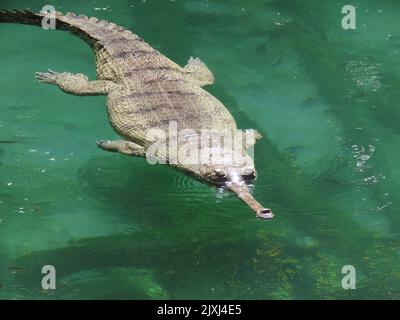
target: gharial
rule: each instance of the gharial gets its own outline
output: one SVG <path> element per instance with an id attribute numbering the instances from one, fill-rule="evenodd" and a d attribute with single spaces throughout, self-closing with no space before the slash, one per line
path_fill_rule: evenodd
<path id="1" fill-rule="evenodd" d="M 90 81 L 86 75 L 52 71 L 36 73 L 36 78 L 42 82 L 56 85 L 67 93 L 75 95 L 107 95 L 107 109 L 110 122 L 113 128 L 124 140 L 101 140 L 96 143 L 104 150 L 135 156 L 146 156 L 149 148 L 155 142 L 147 133 L 151 128 L 167 129 L 172 120 L 176 122 L 177 130 L 192 129 L 198 132 L 204 129 L 238 131 L 234 118 L 221 102 L 201 87 L 214 83 L 214 75 L 199 58 L 190 58 L 186 66 L 182 68 L 153 48 L 137 35 L 112 23 L 92 17 L 70 13 L 64 14 L 57 12 L 53 15 L 56 29 L 70 31 L 86 41 L 94 51 L 96 59 L 97 80 Z M 243 148 L 246 161 L 238 164 L 218 161 L 218 157 L 206 163 L 189 163 L 185 161 L 170 161 L 168 152 L 166 163 L 205 182 L 227 188 L 234 192 L 255 212 L 257 217 L 267 219 L 273 218 L 273 213 L 254 199 L 250 192 L 248 182 L 257 178 L 253 160 L 246 151 L 248 143 Z M 0 10 L 0 22 L 26 24 L 41 26 L 44 19 L 50 16 L 44 12 L 36 13 L 25 10 Z M 211 151 L 212 146 L 206 144 L 199 147 L 201 153 Z M 219 145 L 221 153 L 232 154 L 225 145 Z M 255 130 L 255 138 L 260 138 Z"/>

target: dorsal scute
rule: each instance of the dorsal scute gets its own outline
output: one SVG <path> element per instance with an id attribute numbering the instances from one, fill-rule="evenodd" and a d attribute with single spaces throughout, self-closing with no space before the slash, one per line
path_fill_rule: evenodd
<path id="1" fill-rule="evenodd" d="M 107 29 L 111 30 L 116 29 L 117 29 L 117 25 L 115 23 L 109 22 L 107 26 Z"/>
<path id="2" fill-rule="evenodd" d="M 74 13 L 68 13 L 65 15 L 57 15 L 57 19 L 62 23 L 60 28 L 71 31 L 86 41 L 91 46 L 95 53 L 96 57 L 97 78 L 102 79 L 110 79 L 116 81 L 125 81 L 127 74 L 133 74 L 135 68 L 142 69 L 149 65 L 150 69 L 159 68 L 162 70 L 170 69 L 179 70 L 180 67 L 168 59 L 162 56 L 158 53 L 140 37 L 131 31 L 106 20 L 100 20 L 95 17 L 88 17 L 85 15 L 77 15 Z"/>
<path id="3" fill-rule="evenodd" d="M 70 23 L 74 30 L 76 31 L 76 28 L 81 29 L 85 33 L 92 38 L 97 41 L 101 41 L 107 39 L 113 38 L 113 36 L 121 38 L 121 36 L 127 40 L 141 40 L 138 36 L 121 26 L 119 26 L 112 22 L 94 17 L 88 17 L 85 15 L 77 15 L 74 13 L 69 12 L 65 15 L 59 15 L 58 18 L 66 23 Z"/>
<path id="4" fill-rule="evenodd" d="M 106 26 L 107 24 L 108 26 L 108 21 L 101 19 L 103 20 L 99 20 L 97 23 L 97 26 L 102 27 Z"/>

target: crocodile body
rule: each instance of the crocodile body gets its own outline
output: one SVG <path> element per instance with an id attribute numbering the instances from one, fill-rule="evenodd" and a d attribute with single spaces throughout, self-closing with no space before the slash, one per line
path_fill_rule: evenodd
<path id="1" fill-rule="evenodd" d="M 212 84 L 214 80 L 213 74 L 200 59 L 190 58 L 185 68 L 180 66 L 153 48 L 137 35 L 110 22 L 72 13 L 62 14 L 58 12 L 55 15 L 57 29 L 69 31 L 77 35 L 88 43 L 95 53 L 97 79 L 92 81 L 82 74 L 60 73 L 52 71 L 36 73 L 39 81 L 57 85 L 65 92 L 76 95 L 107 95 L 107 110 L 111 126 L 125 140 L 109 141 L 102 140 L 97 143 L 102 149 L 137 156 L 144 156 L 148 147 L 155 141 L 147 136 L 149 130 L 155 128 L 167 131 L 172 120 L 176 123 L 178 131 L 189 129 L 197 131 L 207 129 L 237 131 L 237 126 L 233 117 L 221 102 L 205 90 L 203 86 Z M 0 22 L 19 23 L 41 26 L 43 19 L 48 17 L 46 13 L 35 13 L 27 11 L 2 11 L 0 13 Z M 246 186 L 230 188 L 252 207 L 260 217 L 269 218 L 273 215 L 268 209 L 264 209 L 250 196 Z M 178 162 L 175 167 L 210 181 L 200 166 L 186 166 Z M 217 169 L 212 176 L 219 174 Z"/>

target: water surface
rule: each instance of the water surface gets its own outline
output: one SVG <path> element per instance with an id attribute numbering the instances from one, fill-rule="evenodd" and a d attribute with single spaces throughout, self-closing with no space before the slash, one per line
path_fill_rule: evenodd
<path id="1" fill-rule="evenodd" d="M 155 48 L 181 65 L 191 56 L 200 56 L 214 73 L 217 83 L 207 89 L 229 108 L 241 128 L 256 128 L 265 137 L 256 144 L 255 157 L 259 175 L 254 192 L 256 199 L 274 209 L 276 220 L 259 222 L 241 201 L 229 193 L 223 194 L 170 168 L 149 166 L 144 160 L 103 152 L 96 147 L 95 140 L 116 138 L 107 121 L 104 97 L 73 97 L 52 86 L 40 84 L 34 79 L 34 72 L 50 69 L 86 74 L 95 78 L 94 57 L 89 47 L 78 38 L 66 33 L 21 25 L 0 24 L 0 77 L 0 141 L 14 143 L 0 143 L 0 299 L 71 299 L 309 299 L 400 298 L 399 204 L 400 196 L 400 174 L 397 161 L 400 155 L 400 31 L 398 17 L 399 1 L 352 0 L 357 9 L 357 30 L 345 32 L 341 27 L 341 9 L 348 1 L 287 0 L 133 1 L 47 1 L 62 12 L 71 11 L 110 20 L 136 32 Z M 57 291 L 41 291 L 41 269 L 47 263 L 57 268 Z M 341 268 L 351 264 L 357 269 L 357 290 L 343 290 Z M 39 11 L 43 1 L 21 0 L 12 1 L 0 0 L 1 8 L 28 8 Z"/>

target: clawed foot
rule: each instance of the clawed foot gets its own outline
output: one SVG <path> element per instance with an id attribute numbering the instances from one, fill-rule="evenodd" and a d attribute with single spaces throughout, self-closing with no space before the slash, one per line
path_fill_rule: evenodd
<path id="1" fill-rule="evenodd" d="M 120 140 L 112 140 L 114 141 L 106 140 L 100 140 L 95 143 L 99 146 L 98 147 L 104 150 L 112 152 L 117 152 L 131 156 L 144 156 L 144 148 L 141 146 L 134 143 L 130 141 Z"/>
<path id="2" fill-rule="evenodd" d="M 105 150 L 110 150 L 110 145 L 112 141 L 108 140 L 99 140 L 97 141 L 96 142 L 97 146 L 102 149 Z"/>
<path id="3" fill-rule="evenodd" d="M 43 72 L 45 73 L 40 72 L 36 72 L 35 77 L 40 81 L 38 82 L 46 83 L 55 84 L 57 79 L 57 76 L 60 74 L 50 69 L 48 69 L 48 72 Z"/>

